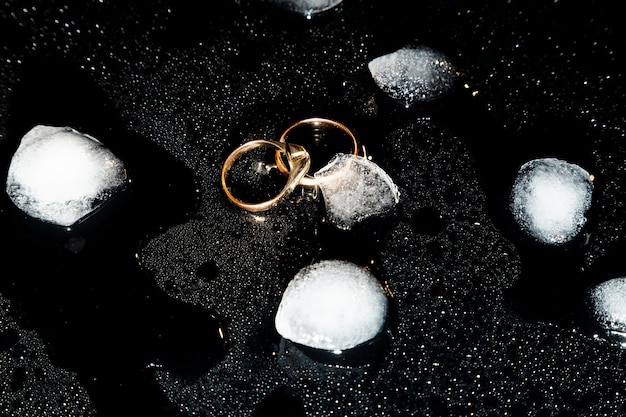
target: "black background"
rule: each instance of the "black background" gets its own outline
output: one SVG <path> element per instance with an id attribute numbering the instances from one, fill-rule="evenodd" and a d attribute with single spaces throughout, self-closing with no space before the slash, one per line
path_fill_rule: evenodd
<path id="1" fill-rule="evenodd" d="M 403 368 L 402 375 L 416 376 L 411 385 L 394 384 L 396 367 L 381 373 L 374 391 L 405 389 L 415 396 L 392 395 L 380 415 L 467 415 L 602 415 L 609 411 L 622 412 L 626 388 L 621 350 L 594 338 L 582 301 L 587 286 L 624 273 L 625 180 L 624 35 L 616 6 L 608 2 L 410 2 L 345 0 L 338 8 L 309 20 L 263 2 L 216 1 L 207 3 L 155 0 L 144 2 L 5 1 L 0 6 L 0 158 L 4 172 L 21 136 L 35 124 L 68 125 L 99 138 L 127 164 L 133 190 L 68 233 L 23 217 L 4 196 L 0 208 L 2 237 L 0 294 L 12 302 L 11 318 L 39 335 L 54 366 L 73 372 L 89 393 L 96 415 L 187 415 L 172 403 L 153 375 L 164 368 L 186 380 L 196 380 L 231 353 L 229 345 L 219 337 L 219 328 L 242 330 L 227 308 L 194 293 L 175 272 L 189 267 L 208 280 L 223 280 L 219 266 L 207 259 L 199 266 L 184 257 L 168 272 L 142 267 L 140 251 L 169 229 L 194 219 L 244 228 L 228 232 L 247 244 L 275 241 L 247 237 L 246 221 L 223 197 L 216 176 L 228 152 L 251 137 L 278 135 L 293 122 L 308 116 L 327 116 L 351 126 L 372 156 L 398 178 L 407 197 L 398 216 L 400 224 L 409 224 L 423 247 L 402 254 L 374 224 L 373 245 L 358 232 L 348 235 L 327 230 L 314 206 L 279 210 L 278 228 L 291 216 L 304 222 L 294 227 L 299 239 L 268 257 L 294 256 L 277 269 L 286 281 L 295 269 L 319 257 L 342 257 L 361 262 L 374 258 L 377 271 L 391 281 L 409 279 L 391 274 L 398 263 L 411 264 L 424 250 L 434 270 L 454 277 L 457 271 L 450 249 L 468 237 L 450 232 L 455 223 L 478 219 L 489 224 L 480 238 L 489 243 L 494 230 L 500 241 L 512 243 L 511 265 L 497 265 L 505 279 L 475 285 L 479 293 L 485 290 L 487 310 L 503 311 L 519 325 L 533 329 L 528 340 L 512 340 L 504 333 L 493 342 L 514 359 L 489 371 L 523 387 L 489 396 L 466 381 L 455 386 L 458 364 L 452 358 L 440 377 L 462 394 L 455 400 L 425 382 L 424 371 Z M 580 164 L 595 175 L 594 202 L 584 234 L 563 247 L 544 247 L 515 228 L 507 211 L 508 189 L 518 167 L 527 159 L 551 155 Z M 384 95 L 367 75 L 366 62 L 408 44 L 426 44 L 447 54 L 459 69 L 459 83 L 449 95 L 405 109 Z M 254 415 L 325 415 L 326 406 L 299 396 L 307 389 L 296 385 L 295 401 L 284 392 Z M 451 155 L 446 178 L 433 176 L 410 184 L 424 149 L 432 145 L 434 155 Z M 403 146 L 405 134 L 414 123 L 445 130 L 441 135 Z M 391 344 L 413 352 L 428 337 L 396 333 Z M 573 379 L 570 392 L 566 380 L 555 395 L 546 392 L 553 370 L 561 368 Z M 247 400 L 238 412 L 235 393 L 219 413 L 208 407 L 205 415 L 249 415 Z M 464 350 L 447 346 L 428 341 L 424 357 L 454 356 Z M 424 324 L 451 331 L 452 345 L 462 339 L 461 322 L 440 320 Z M 446 297 L 457 277 L 423 286 L 435 297 Z M 336 411 L 348 415 L 379 415 L 352 405 L 344 410 L 340 398 L 328 393 L 326 399 L 339 399 Z M 425 308 L 418 295 L 402 292 L 402 284 L 395 292 L 401 306 L 415 301 L 415 309 Z M 417 201 L 418 187 L 448 196 L 448 200 Z M 450 216 L 446 208 L 461 198 L 466 219 Z M 456 311 L 480 316 L 481 303 L 467 302 Z M 528 364 L 542 363 L 537 383 L 529 382 Z M 477 272 L 498 262 L 488 258 L 474 259 Z M 572 337 L 585 348 L 575 353 L 563 340 Z M 321 238 L 312 237 L 311 217 L 321 229 Z M 492 315 L 485 315 L 485 334 L 493 329 Z M 241 249 L 224 242 L 225 250 L 235 254 Z M 400 258 L 389 266 L 383 256 Z M 269 289 L 270 303 L 280 293 Z M 454 137 L 454 144 L 438 143 Z"/>

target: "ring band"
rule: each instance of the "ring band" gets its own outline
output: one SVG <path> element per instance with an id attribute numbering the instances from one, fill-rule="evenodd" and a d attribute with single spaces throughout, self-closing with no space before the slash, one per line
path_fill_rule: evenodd
<path id="1" fill-rule="evenodd" d="M 222 187 L 229 199 L 237 206 L 252 212 L 258 212 L 267 210 L 277 205 L 298 186 L 310 167 L 310 157 L 305 148 L 300 145 L 263 139 L 257 139 L 245 143 L 234 150 L 225 161 L 222 169 L 221 178 Z M 286 183 L 284 187 L 277 195 L 270 199 L 259 203 L 247 203 L 235 197 L 231 192 L 227 184 L 226 178 L 228 173 L 237 159 L 250 150 L 260 147 L 271 147 L 276 148 L 276 160 L 283 161 L 283 155 L 286 157 L 289 168 L 285 167 L 285 174 L 288 175 Z"/>
<path id="2" fill-rule="evenodd" d="M 307 124 L 316 127 L 324 125 L 329 125 L 333 127 L 338 128 L 347 134 L 352 141 L 353 149 L 352 153 L 355 155 L 359 155 L 359 147 L 357 139 L 351 131 L 344 125 L 334 120 L 316 117 L 301 120 L 288 127 L 283 133 L 279 139 L 279 143 L 288 143 L 286 138 L 290 131 L 299 126 Z M 300 181 L 299 185 L 310 187 L 314 187 L 319 183 L 313 176 L 308 174 L 308 168 L 307 171 Z M 277 152 L 276 163 L 279 170 L 285 175 L 290 175 L 290 169 L 285 164 L 281 155 Z"/>

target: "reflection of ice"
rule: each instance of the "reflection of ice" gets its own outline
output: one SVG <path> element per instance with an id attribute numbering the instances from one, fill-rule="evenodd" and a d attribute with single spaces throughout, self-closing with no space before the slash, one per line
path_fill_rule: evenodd
<path id="1" fill-rule="evenodd" d="M 520 168 L 512 189 L 511 202 L 511 208 L 514 216 L 519 225 L 527 232 L 541 242 L 551 244 L 560 244 L 568 241 L 578 234 L 586 222 L 585 214 L 591 203 L 593 186 L 592 177 L 587 171 L 576 165 L 554 158 L 543 158 L 529 161 Z"/>
<path id="2" fill-rule="evenodd" d="M 61 226 L 70 226 L 94 210 L 114 194 L 116 190 L 124 184 L 126 175 L 123 163 L 97 139 L 69 128 L 45 126 L 39 125 L 30 130 L 23 138 L 10 163 L 6 186 L 7 193 L 15 205 L 27 214 L 38 219 Z"/>
<path id="3" fill-rule="evenodd" d="M 283 295 L 275 320 L 276 329 L 283 337 L 297 343 L 315 348 L 329 350 L 342 350 L 352 348 L 373 338 L 381 331 L 387 312 L 387 297 L 379 281 L 365 269 L 346 261 L 327 260 L 302 269 L 289 284 Z"/>
<path id="4" fill-rule="evenodd" d="M 341 0 L 269 0 L 273 3 L 291 11 L 310 17 L 315 14 L 329 10 L 338 5 L 343 1 Z"/>
<path id="5" fill-rule="evenodd" d="M 455 80 L 455 70 L 453 64 L 444 54 L 427 47 L 405 47 L 393 52 L 376 58 L 369 62 L 368 67 L 375 82 L 385 93 L 409 107 L 415 102 L 433 100 L 451 89 Z"/>
<path id="6" fill-rule="evenodd" d="M 591 288 L 588 292 L 588 301 L 591 308 L 591 313 L 595 321 L 607 332 L 607 336 L 622 346 L 626 348 L 626 277 L 610 279 Z"/>
<path id="7" fill-rule="evenodd" d="M 364 157 L 346 154 L 337 154 L 326 166 L 313 174 L 317 180 L 325 201 L 327 214 L 330 221 L 340 228 L 349 229 L 356 223 L 371 216 L 389 212 L 399 202 L 399 190 L 392 180 L 385 171 L 373 162 Z"/>

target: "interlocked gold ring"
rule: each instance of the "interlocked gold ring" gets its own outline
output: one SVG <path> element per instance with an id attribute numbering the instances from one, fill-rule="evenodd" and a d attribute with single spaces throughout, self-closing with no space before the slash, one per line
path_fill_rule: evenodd
<path id="1" fill-rule="evenodd" d="M 295 128 L 302 125 L 312 125 L 313 127 L 330 126 L 339 129 L 347 134 L 351 139 L 353 148 L 351 152 L 355 155 L 359 155 L 359 146 L 356 138 L 352 132 L 344 125 L 334 120 L 316 117 L 301 120 L 293 124 L 285 130 L 279 139 L 279 142 L 283 143 L 287 143 L 287 135 Z M 308 169 L 306 174 L 300 181 L 299 185 L 310 187 L 314 187 L 319 183 L 312 175 L 308 175 Z M 290 168 L 286 166 L 281 154 L 277 153 L 276 164 L 279 170 L 285 175 L 289 175 L 290 171 Z"/>
<path id="2" fill-rule="evenodd" d="M 269 140 L 263 139 L 257 139 L 245 143 L 234 150 L 225 161 L 222 169 L 221 178 L 222 187 L 229 199 L 237 206 L 252 212 L 258 212 L 268 210 L 278 204 L 298 186 L 310 167 L 310 157 L 305 148 L 300 145 Z M 287 171 L 287 180 L 285 186 L 277 195 L 270 199 L 259 203 L 247 203 L 235 197 L 231 192 L 227 184 L 227 175 L 236 160 L 248 151 L 261 147 L 271 147 L 276 148 L 276 160 L 283 160 L 283 156 L 286 158 L 288 166 Z"/>

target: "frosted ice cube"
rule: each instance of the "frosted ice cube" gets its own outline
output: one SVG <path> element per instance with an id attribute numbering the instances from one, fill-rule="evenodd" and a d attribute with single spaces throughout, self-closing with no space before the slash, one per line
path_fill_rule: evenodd
<path id="1" fill-rule="evenodd" d="M 578 234 L 587 221 L 585 215 L 591 204 L 593 187 L 593 177 L 585 170 L 579 166 L 556 158 L 539 158 L 525 163 L 520 168 L 512 188 L 511 197 L 511 208 L 514 218 L 523 230 L 541 242 L 549 244 L 561 244 L 570 240 Z"/>
<path id="2" fill-rule="evenodd" d="M 33 128 L 24 136 L 11 160 L 6 181 L 6 190 L 9 197 L 17 207 L 30 216 L 46 222 L 62 226 L 70 226 L 96 209 L 114 194 L 126 181 L 126 173 L 123 162 L 98 140 L 71 128 L 39 125 Z"/>
<path id="3" fill-rule="evenodd" d="M 592 316 L 596 323 L 607 332 L 607 336 L 621 345 L 626 348 L 626 277 L 614 278 L 596 285 L 589 290 L 587 294 L 587 300 L 591 309 Z"/>
<path id="4" fill-rule="evenodd" d="M 355 347 L 372 339 L 382 331 L 387 313 L 387 296 L 378 279 L 362 267 L 346 261 L 334 260 L 325 260 L 301 269 L 288 285 L 282 297 L 275 319 L 275 326 L 279 334 L 292 341 L 310 347 L 332 351 L 343 350 Z"/>
<path id="5" fill-rule="evenodd" d="M 451 89 L 456 79 L 456 72 L 454 66 L 448 57 L 442 53 L 427 47 L 421 46 L 419 47 L 403 47 L 394 52 L 375 58 L 368 63 L 368 68 L 374 80 L 381 90 L 394 99 L 404 104 L 407 108 L 417 101 L 428 101 L 439 97 Z"/>
<path id="6" fill-rule="evenodd" d="M 343 0 L 268 0 L 271 2 L 287 10 L 304 15 L 309 18 L 316 14 L 329 10 L 340 4 Z"/>
<path id="7" fill-rule="evenodd" d="M 334 156 L 328 164 L 314 174 L 324 198 L 328 219 L 339 228 L 350 229 L 354 224 L 374 215 L 384 214 L 390 211 L 399 201 L 399 192 L 398 188 L 388 174 L 379 166 L 365 157 L 341 153 Z"/>

